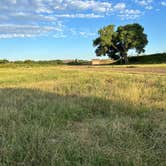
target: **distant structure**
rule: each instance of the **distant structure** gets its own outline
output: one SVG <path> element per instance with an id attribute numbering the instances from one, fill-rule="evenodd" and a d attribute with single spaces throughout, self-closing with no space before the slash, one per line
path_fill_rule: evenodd
<path id="1" fill-rule="evenodd" d="M 110 59 L 101 59 L 103 60 L 97 59 L 92 59 L 92 65 L 107 65 L 113 63 L 114 61 Z"/>

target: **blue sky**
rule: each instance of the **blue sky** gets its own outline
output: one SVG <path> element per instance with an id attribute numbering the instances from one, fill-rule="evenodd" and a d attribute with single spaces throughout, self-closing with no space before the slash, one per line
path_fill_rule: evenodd
<path id="1" fill-rule="evenodd" d="M 37 60 L 54 59 L 90 59 L 95 58 L 94 49 L 91 42 L 96 38 L 98 29 L 109 24 L 113 24 L 117 26 L 136 22 L 143 25 L 148 36 L 149 43 L 146 49 L 146 53 L 166 52 L 166 0 L 0 0 L 0 59 L 18 60 L 31 59 Z"/>

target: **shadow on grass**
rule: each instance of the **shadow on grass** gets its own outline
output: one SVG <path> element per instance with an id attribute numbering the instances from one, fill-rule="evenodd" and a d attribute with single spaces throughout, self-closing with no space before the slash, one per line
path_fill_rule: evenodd
<path id="1" fill-rule="evenodd" d="M 154 112 L 145 107 L 139 108 L 128 103 L 122 103 L 94 97 L 84 97 L 73 95 L 67 96 L 63 96 L 53 93 L 41 91 L 42 90 L 6 88 L 7 89 L 0 89 L 0 163 L 3 165 L 165 165 L 166 147 L 166 135 L 165 130 L 166 126 L 164 117 L 165 113 L 164 111 Z"/>

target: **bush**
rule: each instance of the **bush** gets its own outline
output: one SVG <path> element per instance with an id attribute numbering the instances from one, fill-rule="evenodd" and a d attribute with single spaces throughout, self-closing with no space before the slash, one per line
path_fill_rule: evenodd
<path id="1" fill-rule="evenodd" d="M 10 63 L 8 60 L 4 59 L 2 60 L 0 60 L 0 64 L 5 64 Z"/>
<path id="2" fill-rule="evenodd" d="M 24 63 L 27 64 L 31 64 L 35 63 L 35 61 L 29 60 L 25 60 Z"/>
<path id="3" fill-rule="evenodd" d="M 71 65 L 90 65 L 92 63 L 90 61 L 84 60 L 80 60 L 76 59 L 73 61 L 66 64 Z"/>

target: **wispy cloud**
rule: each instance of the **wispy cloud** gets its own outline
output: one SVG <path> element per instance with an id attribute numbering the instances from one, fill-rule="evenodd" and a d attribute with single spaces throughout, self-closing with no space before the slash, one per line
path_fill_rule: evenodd
<path id="1" fill-rule="evenodd" d="M 30 37 L 41 36 L 49 33 L 56 32 L 61 32 L 61 25 L 56 26 L 58 27 L 51 26 L 41 25 L 43 26 L 35 25 L 24 25 L 20 24 L 22 25 L 16 24 L 3 24 L 1 25 L 0 26 L 0 38 L 8 38 L 25 37 Z"/>
<path id="2" fill-rule="evenodd" d="M 153 9 L 153 5 L 152 5 L 154 1 L 155 0 L 135 0 L 136 3 L 143 7 L 146 7 L 144 8 L 150 10 Z"/>
<path id="3" fill-rule="evenodd" d="M 92 13 L 88 14 L 80 13 L 76 13 L 78 14 L 59 14 L 53 15 L 57 18 L 102 18 L 105 16 L 101 14 L 96 14 Z"/>
<path id="4" fill-rule="evenodd" d="M 141 16 L 142 14 L 143 16 L 143 12 L 139 11 L 141 10 L 136 10 L 130 9 L 132 10 L 127 9 L 126 10 L 122 10 L 119 15 L 119 17 L 121 17 L 123 19 L 135 19 Z"/>

